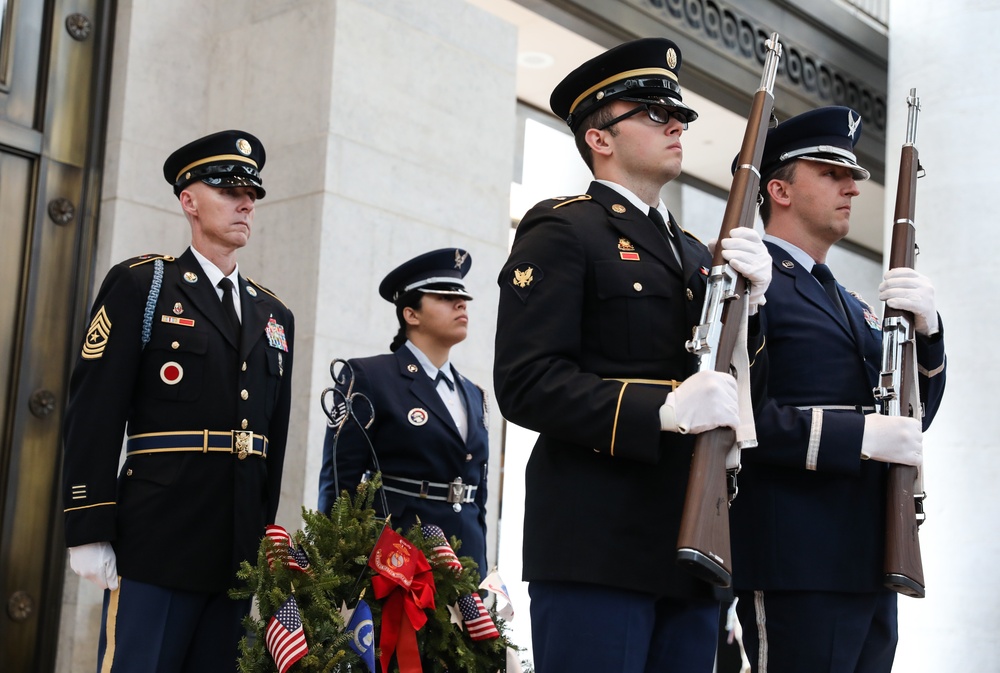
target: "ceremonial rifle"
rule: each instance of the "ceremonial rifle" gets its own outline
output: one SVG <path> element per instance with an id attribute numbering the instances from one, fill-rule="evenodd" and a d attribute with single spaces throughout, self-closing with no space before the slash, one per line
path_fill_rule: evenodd
<path id="1" fill-rule="evenodd" d="M 909 465 L 891 464 L 888 471 L 884 568 L 884 585 L 898 592 L 916 598 L 924 598 L 925 588 L 917 527 L 923 520 L 923 488 L 918 468 Z M 923 408 L 919 395 L 918 372 L 913 313 L 893 309 L 886 305 L 884 309 L 882 363 L 879 386 L 874 389 L 875 398 L 880 402 L 880 413 L 890 416 L 903 416 L 922 421 Z M 915 142 L 919 100 L 916 96 L 916 89 L 911 89 L 907 99 L 908 111 L 906 137 L 902 147 L 892 233 L 889 268 L 913 268 L 917 252 L 914 222 L 917 178 L 923 174 Z"/>
<path id="2" fill-rule="evenodd" d="M 727 485 L 726 455 L 735 443 L 735 432 L 729 428 L 717 428 L 698 435 L 693 454 L 677 546 L 677 561 L 701 579 L 721 587 L 731 585 L 731 548 L 729 532 L 729 497 Z M 734 271 L 725 260 L 720 242 L 715 249 L 700 322 L 694 329 L 692 339 L 686 343 L 687 349 L 698 356 L 698 371 L 729 372 L 746 306 L 744 298 L 748 288 L 745 278 Z M 759 195 L 760 167 L 767 131 L 771 121 L 774 101 L 773 90 L 781 49 L 777 33 L 772 33 L 765 45 L 767 52 L 760 86 L 754 96 L 718 239 L 721 243 L 735 227 L 754 227 Z"/>

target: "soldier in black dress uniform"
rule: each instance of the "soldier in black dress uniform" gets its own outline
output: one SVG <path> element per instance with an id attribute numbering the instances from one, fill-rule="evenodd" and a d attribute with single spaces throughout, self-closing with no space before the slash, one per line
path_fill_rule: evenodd
<path id="1" fill-rule="evenodd" d="M 92 320 L 72 376 L 64 432 L 65 455 L 63 491 L 66 535 L 73 571 L 106 589 L 98 666 L 100 671 L 148 673 L 234 671 L 248 601 L 232 601 L 228 596 L 240 560 L 254 560 L 266 525 L 273 522 L 277 511 L 290 407 L 294 325 L 291 311 L 266 288 L 238 273 L 237 252 L 250 239 L 256 199 L 265 197 L 259 173 L 265 162 L 265 150 L 256 136 L 233 129 L 198 139 L 172 153 L 162 168 L 191 226 L 192 244 L 181 256 L 143 255 L 113 266 L 93 303 Z M 127 430 L 125 463 L 118 471 L 123 437 Z"/>
<path id="2" fill-rule="evenodd" d="M 407 531 L 416 521 L 441 527 L 447 537 L 456 536 L 461 542 L 459 556 L 469 556 L 478 564 L 481 577 L 488 573 L 486 557 L 486 515 L 488 450 L 488 408 L 486 391 L 462 376 L 450 361 L 450 348 L 466 339 L 468 327 L 467 302 L 472 299 L 462 280 L 471 268 L 471 256 L 465 250 L 450 248 L 426 252 L 392 270 L 379 285 L 380 296 L 395 305 L 400 328 L 390 347 L 391 353 L 348 361 L 354 377 L 353 392 L 365 394 L 374 407 L 374 421 L 367 432 L 373 448 L 369 447 L 358 423 L 348 419 L 337 439 L 337 427 L 327 427 L 319 489 L 319 510 L 328 513 L 341 490 L 352 490 L 366 476 L 380 468 L 392 526 Z M 363 424 L 368 418 L 367 408 L 359 408 L 356 413 Z"/>
<path id="3" fill-rule="evenodd" d="M 765 341 L 751 368 L 758 446 L 744 453 L 739 495 L 732 504 L 733 578 L 747 653 L 755 673 L 890 673 L 897 640 L 896 593 L 883 586 L 887 463 L 922 464 L 921 423 L 912 418 L 876 414 L 873 389 L 879 382 L 882 342 L 881 323 L 872 306 L 837 283 L 826 263 L 830 248 L 849 233 L 852 199 L 860 193 L 857 183 L 870 177 L 853 152 L 862 132 L 861 116 L 850 108 L 837 106 L 816 109 L 786 120 L 768 133 L 761 166 L 765 243 L 773 259 L 773 279 L 758 323 Z M 920 396 L 925 408 L 924 429 L 938 411 L 946 381 L 943 333 L 930 281 L 916 270 L 901 268 L 887 271 L 877 297 L 892 307 L 914 313 Z"/>
<path id="4" fill-rule="evenodd" d="M 729 374 L 696 371 L 696 360 L 684 347 L 700 317 L 711 258 L 705 246 L 678 226 L 659 197 L 662 187 L 681 173 L 682 133 L 698 114 L 682 101 L 678 78 L 680 49 L 670 39 L 650 38 L 623 44 L 581 65 L 556 87 L 550 101 L 553 111 L 570 125 L 582 155 L 596 177 L 586 194 L 541 202 L 521 220 L 508 262 L 499 275 L 500 298 L 496 343 L 495 382 L 500 408 L 508 420 L 541 433 L 527 464 L 523 578 L 529 582 L 534 659 L 537 672 L 712 672 L 716 648 L 720 605 L 709 585 L 675 564 L 679 525 L 696 432 L 739 425 L 736 382 Z M 754 313 L 771 275 L 766 251 L 755 231 L 743 229 L 721 242 L 731 265 L 751 281 L 750 311 Z"/>

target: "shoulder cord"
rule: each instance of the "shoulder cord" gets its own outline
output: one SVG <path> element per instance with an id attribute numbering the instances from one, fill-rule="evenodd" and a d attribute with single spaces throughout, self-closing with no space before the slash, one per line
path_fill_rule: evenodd
<path id="1" fill-rule="evenodd" d="M 150 340 L 153 318 L 158 297 L 162 284 L 164 265 L 162 258 L 154 261 L 154 272 L 144 312 L 142 332 L 142 345 L 144 349 L 146 345 Z"/>

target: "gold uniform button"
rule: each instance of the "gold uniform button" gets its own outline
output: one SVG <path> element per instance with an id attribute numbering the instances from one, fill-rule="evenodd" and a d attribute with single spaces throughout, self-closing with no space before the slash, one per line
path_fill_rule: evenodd
<path id="1" fill-rule="evenodd" d="M 240 395 L 243 400 L 247 400 L 249 398 L 249 394 L 247 390 L 243 389 L 240 394 Z"/>
<path id="2" fill-rule="evenodd" d="M 642 284 L 636 281 L 633 285 L 634 290 L 638 292 L 641 292 L 643 288 Z"/>
<path id="3" fill-rule="evenodd" d="M 467 461 L 465 462 L 470 462 L 472 459 L 472 454 L 466 454 L 465 460 Z"/>
<path id="4" fill-rule="evenodd" d="M 686 296 L 689 301 L 693 300 L 694 296 L 693 292 L 690 288 L 686 288 Z"/>
<path id="5" fill-rule="evenodd" d="M 241 371 L 246 371 L 247 369 L 247 363 L 244 361 L 242 364 Z"/>
<path id="6" fill-rule="evenodd" d="M 173 341 L 171 345 L 171 348 L 176 350 L 177 349 L 181 346 L 180 345 L 178 341 Z"/>
<path id="7" fill-rule="evenodd" d="M 127 476 L 132 476 L 133 472 L 131 468 L 129 468 L 126 473 Z"/>
<path id="8" fill-rule="evenodd" d="M 241 423 L 241 429 L 246 430 L 248 426 L 248 421 L 247 419 L 243 419 Z"/>

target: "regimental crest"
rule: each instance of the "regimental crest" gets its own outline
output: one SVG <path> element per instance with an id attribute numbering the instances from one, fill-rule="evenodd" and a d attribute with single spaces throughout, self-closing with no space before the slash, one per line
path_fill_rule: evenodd
<path id="1" fill-rule="evenodd" d="M 627 261 L 640 261 L 640 257 L 633 244 L 626 238 L 620 236 L 618 243 L 619 254 L 621 259 Z"/>
<path id="2" fill-rule="evenodd" d="M 465 263 L 466 260 L 469 254 L 468 252 L 463 253 L 457 249 L 455 251 L 455 269 L 461 269 Z"/>
<path id="3" fill-rule="evenodd" d="M 861 120 L 860 114 L 855 118 L 852 110 L 848 109 L 847 113 L 848 117 L 848 137 L 853 139 Z"/>
<path id="4" fill-rule="evenodd" d="M 81 355 L 85 359 L 97 359 L 101 358 L 108 343 L 112 324 L 103 305 L 102 305 L 93 319 L 86 335 Z"/>

